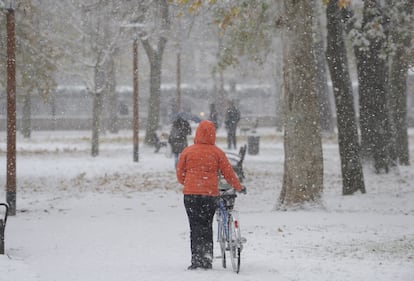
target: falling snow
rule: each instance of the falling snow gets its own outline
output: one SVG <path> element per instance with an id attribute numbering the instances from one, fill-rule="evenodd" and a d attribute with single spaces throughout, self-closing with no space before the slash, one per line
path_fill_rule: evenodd
<path id="1" fill-rule="evenodd" d="M 211 271 L 186 271 L 190 262 L 189 229 L 179 185 L 175 179 L 173 159 L 164 151 L 155 154 L 152 148 L 141 146 L 139 163 L 133 162 L 130 132 L 102 136 L 101 155 L 93 159 L 90 154 L 89 132 L 34 132 L 30 140 L 17 138 L 17 174 L 18 180 L 17 215 L 9 218 L 6 229 L 6 255 L 0 257 L 0 280 L 18 281 L 175 280 L 309 280 L 322 281 L 341 280 L 414 281 L 414 168 L 400 167 L 387 175 L 377 175 L 368 168 L 364 169 L 367 193 L 341 196 L 341 178 L 337 144 L 333 137 L 324 137 L 324 208 L 280 212 L 273 210 L 281 188 L 283 169 L 283 152 L 282 135 L 273 129 L 259 128 L 257 134 L 261 136 L 259 155 L 247 155 L 245 161 L 247 195 L 240 195 L 235 205 L 240 212 L 242 234 L 247 240 L 242 255 L 242 263 L 239 275 L 221 267 L 221 261 L 217 256 L 219 252 L 215 244 L 215 260 Z M 0 168 L 3 185 L 5 180 L 5 133 L 1 131 L 1 157 Z M 218 131 L 218 146 L 225 147 L 224 131 Z M 414 132 L 410 131 L 411 143 L 414 136 Z"/>

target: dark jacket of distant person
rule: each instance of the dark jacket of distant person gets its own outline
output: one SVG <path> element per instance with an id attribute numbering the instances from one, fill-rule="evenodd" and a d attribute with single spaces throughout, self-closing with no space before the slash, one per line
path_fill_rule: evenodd
<path id="1" fill-rule="evenodd" d="M 192 134 L 190 133 L 192 133 L 191 127 L 188 121 L 180 117 L 179 117 L 173 122 L 172 127 L 168 140 L 169 144 L 171 145 L 172 153 L 176 154 L 180 154 L 183 150 L 184 148 L 188 146 L 187 136 Z"/>

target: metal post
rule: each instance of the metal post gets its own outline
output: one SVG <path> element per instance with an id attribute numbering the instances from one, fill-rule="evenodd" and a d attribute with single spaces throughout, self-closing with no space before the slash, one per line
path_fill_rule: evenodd
<path id="1" fill-rule="evenodd" d="M 16 212 L 16 74 L 15 47 L 15 22 L 14 9 L 11 7 L 7 9 L 6 17 L 7 39 L 7 168 L 6 191 L 6 200 L 9 206 L 9 215 L 15 216 Z"/>
<path id="2" fill-rule="evenodd" d="M 136 38 L 133 42 L 133 158 L 134 162 L 138 162 L 139 160 L 139 108 L 138 99 L 139 95 L 138 90 L 138 43 Z"/>
<path id="3" fill-rule="evenodd" d="M 176 95 L 177 93 L 176 100 L 176 111 L 179 112 L 181 111 L 181 59 L 180 52 L 178 52 L 177 55 L 177 59 L 176 80 L 177 78 L 176 85 Z"/>

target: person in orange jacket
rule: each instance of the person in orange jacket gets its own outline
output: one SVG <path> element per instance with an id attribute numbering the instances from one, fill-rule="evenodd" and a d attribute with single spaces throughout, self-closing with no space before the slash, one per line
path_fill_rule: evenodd
<path id="1" fill-rule="evenodd" d="M 176 168 L 177 181 L 183 185 L 184 204 L 189 221 L 190 228 L 191 248 L 191 264 L 187 269 L 195 269 L 199 268 L 208 269 L 212 269 L 213 249 L 213 232 L 212 227 L 213 219 L 217 205 L 217 197 L 220 193 L 218 188 L 219 182 L 218 176 L 220 172 L 227 182 L 237 191 L 245 191 L 223 151 L 215 145 L 216 137 L 216 133 L 214 123 L 210 121 L 204 120 L 200 122 L 195 134 L 194 144 L 185 148 L 180 155 Z"/>

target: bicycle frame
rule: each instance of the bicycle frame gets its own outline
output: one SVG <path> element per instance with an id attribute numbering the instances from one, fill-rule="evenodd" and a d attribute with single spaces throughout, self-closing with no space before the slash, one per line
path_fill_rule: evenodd
<path id="1" fill-rule="evenodd" d="M 218 207 L 218 221 L 219 219 L 218 228 L 218 238 L 221 232 L 221 227 L 224 227 L 225 239 L 228 243 L 229 239 L 229 228 L 228 221 L 230 213 L 229 212 L 224 205 L 224 200 L 221 198 L 219 198 Z"/>
<path id="2" fill-rule="evenodd" d="M 233 270 L 238 274 L 240 267 L 240 255 L 242 248 L 242 240 L 240 234 L 237 212 L 233 210 L 234 200 L 237 196 L 232 188 L 229 190 L 221 190 L 221 194 L 218 201 L 218 206 L 216 215 L 218 224 L 217 235 L 221 250 L 222 256 L 222 266 L 226 269 L 226 251 L 230 252 L 229 256 L 232 264 Z"/>
<path id="3" fill-rule="evenodd" d="M 241 236 L 237 211 L 233 210 L 235 198 L 237 197 L 234 188 L 224 181 L 222 177 L 219 173 L 219 185 L 220 195 L 218 198 L 218 204 L 216 214 L 218 228 L 217 229 L 218 232 L 217 237 L 221 250 L 222 266 L 226 269 L 226 251 L 230 252 L 230 257 L 233 269 L 238 274 L 240 269 L 241 252 L 243 248 L 243 244 L 247 240 Z M 233 162 L 232 167 L 241 182 L 244 180 L 244 173 L 242 165 L 246 151 L 246 145 L 240 148 L 239 154 L 225 153 L 229 160 L 229 161 Z"/>

